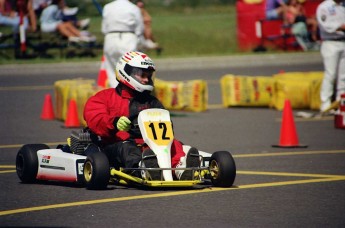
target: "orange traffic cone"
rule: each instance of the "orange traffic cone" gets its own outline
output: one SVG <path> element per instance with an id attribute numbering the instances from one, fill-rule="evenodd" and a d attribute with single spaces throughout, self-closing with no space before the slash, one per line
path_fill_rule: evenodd
<path id="1" fill-rule="evenodd" d="M 280 140 L 279 145 L 272 145 L 273 147 L 290 148 L 304 148 L 308 146 L 306 145 L 300 145 L 299 142 L 298 137 L 295 126 L 293 114 L 290 102 L 289 100 L 285 100 L 284 106 L 283 113 L 282 123 L 280 133 Z"/>
<path id="2" fill-rule="evenodd" d="M 101 67 L 98 75 L 98 79 L 97 83 L 99 87 L 100 86 L 104 88 L 106 88 L 107 81 L 108 79 L 106 70 L 104 64 L 105 66 L 105 57 L 103 54 L 102 58 Z"/>
<path id="3" fill-rule="evenodd" d="M 41 116 L 40 118 L 43 120 L 54 120 L 55 118 L 53 107 L 51 95 L 50 94 L 46 94 L 45 97 L 43 106 Z"/>
<path id="4" fill-rule="evenodd" d="M 73 99 L 71 99 L 69 103 L 69 108 L 68 106 L 67 114 L 65 122 L 65 127 L 68 128 L 73 128 L 80 127 L 80 124 L 78 116 L 77 104 L 75 100 Z"/>

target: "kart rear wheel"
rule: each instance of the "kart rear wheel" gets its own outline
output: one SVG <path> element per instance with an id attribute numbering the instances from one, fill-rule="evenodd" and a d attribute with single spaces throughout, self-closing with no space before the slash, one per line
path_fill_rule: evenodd
<path id="1" fill-rule="evenodd" d="M 48 145 L 42 144 L 27 144 L 22 146 L 20 150 L 18 152 L 16 158 L 16 171 L 17 175 L 22 182 L 25 183 L 32 183 L 36 181 L 36 178 L 38 170 L 38 160 L 37 151 L 44 149 L 49 149 Z"/>
<path id="2" fill-rule="evenodd" d="M 93 189 L 91 190 L 102 189 L 106 189 L 110 179 L 110 169 L 109 162 L 107 157 L 104 153 L 100 152 L 96 152 L 89 155 L 86 159 L 84 163 L 83 174 L 84 183 L 86 184 L 87 189 Z"/>
<path id="3" fill-rule="evenodd" d="M 209 167 L 211 178 L 211 180 L 214 186 L 219 187 L 230 187 L 233 185 L 236 175 L 236 166 L 233 158 L 229 151 L 218 151 L 213 153 L 209 162 Z"/>

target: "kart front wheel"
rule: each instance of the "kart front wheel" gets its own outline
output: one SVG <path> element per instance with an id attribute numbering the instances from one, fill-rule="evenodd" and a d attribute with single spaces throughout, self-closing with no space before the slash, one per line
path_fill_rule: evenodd
<path id="1" fill-rule="evenodd" d="M 231 154 L 227 151 L 218 151 L 213 153 L 209 162 L 209 167 L 211 178 L 211 180 L 214 186 L 219 187 L 230 187 L 233 185 L 236 175 L 236 166 L 233 158 Z"/>
<path id="2" fill-rule="evenodd" d="M 36 178 L 38 170 L 38 160 L 37 151 L 44 149 L 49 149 L 48 145 L 42 144 L 27 144 L 22 146 L 20 150 L 18 152 L 16 158 L 16 171 L 17 175 L 22 182 L 25 183 L 31 183 L 36 181 Z"/>
<path id="3" fill-rule="evenodd" d="M 83 174 L 84 182 L 86 185 L 87 189 L 106 189 L 110 179 L 110 170 L 109 163 L 108 159 L 104 153 L 100 152 L 96 152 L 91 154 L 86 158 L 86 159 L 84 163 Z"/>

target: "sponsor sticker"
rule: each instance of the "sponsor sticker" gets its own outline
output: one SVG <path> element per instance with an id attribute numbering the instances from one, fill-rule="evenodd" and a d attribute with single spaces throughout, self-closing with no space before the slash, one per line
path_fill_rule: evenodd
<path id="1" fill-rule="evenodd" d="M 51 157 L 52 156 L 47 155 L 43 155 L 42 158 L 42 163 L 44 163 L 49 164 Z"/>
<path id="2" fill-rule="evenodd" d="M 83 165 L 85 164 L 81 163 L 78 163 L 78 175 L 82 175 L 83 173 Z"/>

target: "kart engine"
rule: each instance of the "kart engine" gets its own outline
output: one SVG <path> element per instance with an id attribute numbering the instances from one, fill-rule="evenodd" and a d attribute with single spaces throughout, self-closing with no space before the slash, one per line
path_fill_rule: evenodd
<path id="1" fill-rule="evenodd" d="M 91 138 L 91 134 L 87 131 L 86 132 L 82 131 L 78 133 L 78 132 L 73 131 L 71 134 L 70 139 L 70 144 L 71 142 L 70 148 L 73 153 L 78 154 L 83 154 L 86 147 L 92 142 Z"/>

